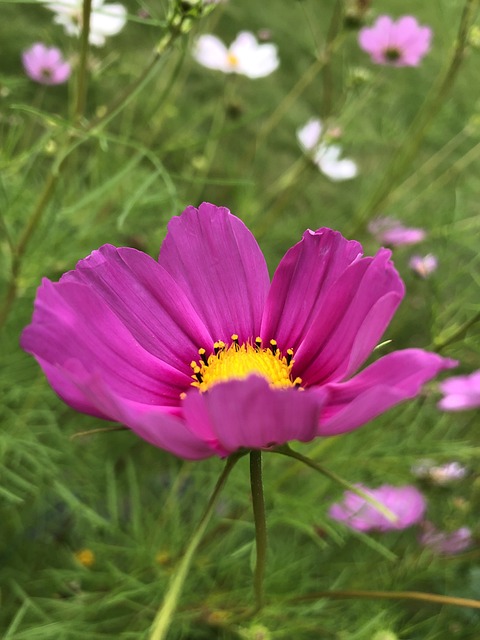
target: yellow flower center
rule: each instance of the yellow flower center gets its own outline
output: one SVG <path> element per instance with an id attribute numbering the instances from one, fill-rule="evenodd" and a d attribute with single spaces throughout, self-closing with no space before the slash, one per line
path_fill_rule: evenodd
<path id="1" fill-rule="evenodd" d="M 280 351 L 275 340 L 271 340 L 267 348 L 263 348 L 261 339 L 257 337 L 254 344 L 246 343 L 239 345 L 238 335 L 234 334 L 231 338 L 233 342 L 228 346 L 220 340 L 214 344 L 213 353 L 207 357 L 205 349 L 199 349 L 199 362 L 192 361 L 190 365 L 193 371 L 193 386 L 204 392 L 216 384 L 234 379 L 244 379 L 253 374 L 264 377 L 272 387 L 282 388 L 293 387 L 299 387 L 302 381 L 299 377 L 292 381 L 291 374 L 294 362 L 292 349 L 287 350 L 284 357 Z"/>
<path id="2" fill-rule="evenodd" d="M 230 52 L 228 52 L 227 55 L 227 60 L 230 66 L 235 67 L 236 67 L 239 65 L 239 61 L 238 57 L 234 54 Z"/>

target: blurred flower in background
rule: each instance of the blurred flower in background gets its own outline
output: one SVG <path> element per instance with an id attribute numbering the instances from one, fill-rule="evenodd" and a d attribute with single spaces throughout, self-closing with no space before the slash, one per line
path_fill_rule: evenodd
<path id="1" fill-rule="evenodd" d="M 358 175 L 358 169 L 356 163 L 352 160 L 348 158 L 340 158 L 342 151 L 341 145 L 335 144 L 330 144 L 328 139 L 337 137 L 341 132 L 337 129 L 333 130 L 334 135 L 330 135 L 328 130 L 322 138 L 323 128 L 322 122 L 319 119 L 311 118 L 304 126 L 297 130 L 297 138 L 302 149 L 312 160 L 317 167 L 328 177 L 334 181 L 350 180 Z"/>
<path id="2" fill-rule="evenodd" d="M 432 30 L 428 27 L 421 27 L 413 16 L 403 16 L 395 22 L 388 16 L 380 16 L 372 27 L 365 27 L 359 31 L 359 46 L 370 55 L 373 62 L 379 64 L 386 64 L 399 67 L 404 66 L 418 66 L 421 60 L 430 49 Z"/>
<path id="3" fill-rule="evenodd" d="M 225 73 L 235 73 L 252 78 L 258 78 L 268 76 L 279 67 L 279 60 L 276 46 L 270 43 L 260 44 L 251 32 L 240 32 L 228 49 L 220 39 L 213 35 L 207 34 L 200 36 L 196 42 L 192 53 L 198 63 L 208 68 L 221 71 Z"/>
<path id="4" fill-rule="evenodd" d="M 431 522 L 425 521 L 422 525 L 422 532 L 419 537 L 419 541 L 423 546 L 427 547 L 436 554 L 441 555 L 454 555 L 463 551 L 472 546 L 473 542 L 471 530 L 467 527 L 462 527 L 454 531 L 449 533 L 438 530 Z"/>
<path id="5" fill-rule="evenodd" d="M 89 43 L 95 46 L 104 46 L 107 37 L 118 34 L 126 24 L 127 14 L 125 7 L 121 4 L 116 3 L 104 4 L 103 0 L 92 0 L 92 7 L 90 20 Z M 55 13 L 54 22 L 64 27 L 65 32 L 69 35 L 74 36 L 80 36 L 82 29 L 83 0 L 60 0 L 56 2 L 45 2 L 41 0 L 47 8 Z"/>
<path id="6" fill-rule="evenodd" d="M 426 237 L 426 233 L 423 229 L 417 228 L 410 228 L 403 225 L 403 223 L 396 219 L 388 217 L 379 217 L 372 220 L 368 225 L 368 230 L 377 240 L 381 244 L 392 246 L 402 246 L 416 244 L 423 241 Z"/>
<path id="7" fill-rule="evenodd" d="M 438 266 L 438 261 L 436 257 L 431 254 L 424 255 L 426 256 L 415 255 L 410 258 L 409 264 L 410 268 L 422 278 L 426 278 L 434 272 L 435 272 Z"/>
<path id="8" fill-rule="evenodd" d="M 434 460 L 422 459 L 412 466 L 412 474 L 419 478 L 430 481 L 434 484 L 442 486 L 455 482 L 464 478 L 467 473 L 467 469 L 458 462 L 454 461 L 439 465 L 435 464 Z"/>
<path id="9" fill-rule="evenodd" d="M 440 383 L 440 390 L 445 396 L 438 404 L 439 408 L 448 411 L 453 411 L 471 409 L 480 407 L 480 370 L 468 375 L 449 378 Z"/>
<path id="10" fill-rule="evenodd" d="M 375 530 L 380 531 L 398 530 L 407 528 L 421 521 L 426 509 L 426 500 L 416 487 L 409 485 L 398 487 L 390 485 L 382 485 L 375 490 L 361 485 L 356 486 L 383 505 L 397 517 L 396 521 L 392 522 L 373 505 L 352 491 L 346 491 L 342 502 L 333 504 L 328 511 L 330 517 L 343 523 L 353 529 L 364 532 Z"/>
<path id="11" fill-rule="evenodd" d="M 71 74 L 71 65 L 63 59 L 61 51 L 57 48 L 53 47 L 48 47 L 41 43 L 36 43 L 22 53 L 22 60 L 25 72 L 34 81 L 44 85 L 56 85 L 61 84 L 67 81 Z"/>

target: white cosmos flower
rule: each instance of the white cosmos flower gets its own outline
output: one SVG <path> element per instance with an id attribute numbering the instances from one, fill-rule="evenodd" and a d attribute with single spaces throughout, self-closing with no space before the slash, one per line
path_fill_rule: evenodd
<path id="1" fill-rule="evenodd" d="M 272 73 L 279 65 L 276 45 L 269 43 L 260 45 L 253 34 L 249 32 L 240 32 L 228 49 L 219 38 L 210 34 L 203 35 L 199 37 L 194 47 L 193 56 L 200 64 L 208 68 L 217 70 L 227 73 L 235 73 L 244 75 L 250 78 L 257 78 L 264 77 Z"/>
<path id="2" fill-rule="evenodd" d="M 340 158 L 342 151 L 341 145 L 335 144 L 329 144 L 322 141 L 322 135 L 323 127 L 321 121 L 313 118 L 308 121 L 306 125 L 297 130 L 297 138 L 302 149 L 306 153 L 310 156 L 312 160 L 323 173 L 333 181 L 340 181 L 352 179 L 358 175 L 358 168 L 355 162 L 348 158 Z"/>
<path id="3" fill-rule="evenodd" d="M 124 6 L 116 3 L 108 4 L 104 4 L 104 0 L 92 0 L 92 7 L 90 20 L 89 43 L 95 46 L 104 46 L 106 37 L 115 35 L 121 31 L 126 23 L 127 12 Z M 63 26 L 66 33 L 72 36 L 79 36 L 82 28 L 82 10 L 83 4 L 82 0 L 59 0 L 52 2 L 47 2 L 46 7 L 55 13 L 54 22 Z"/>

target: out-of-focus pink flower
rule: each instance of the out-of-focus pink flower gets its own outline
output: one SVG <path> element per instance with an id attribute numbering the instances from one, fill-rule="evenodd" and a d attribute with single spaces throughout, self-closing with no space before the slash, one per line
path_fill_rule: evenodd
<path id="1" fill-rule="evenodd" d="M 279 62 L 276 45 L 269 43 L 259 44 L 253 34 L 249 32 L 240 32 L 228 49 L 220 39 L 213 35 L 206 34 L 199 37 L 193 49 L 193 56 L 200 64 L 208 68 L 217 70 L 227 73 L 236 73 L 252 78 L 258 78 L 267 76 L 277 69 Z"/>
<path id="2" fill-rule="evenodd" d="M 426 521 L 422 525 L 422 532 L 419 537 L 419 541 L 423 546 L 427 547 L 436 554 L 441 555 L 454 555 L 463 551 L 471 547 L 473 543 L 472 532 L 468 527 L 462 527 L 454 531 L 449 533 L 438 530 L 431 522 Z"/>
<path id="3" fill-rule="evenodd" d="M 399 67 L 404 66 L 418 66 L 421 60 L 430 49 L 432 30 L 428 27 L 421 27 L 413 16 L 404 16 L 395 21 L 388 16 L 379 16 L 372 28 L 365 27 L 359 31 L 359 46 L 370 55 L 374 63 L 391 65 Z"/>
<path id="4" fill-rule="evenodd" d="M 109 3 L 105 4 L 103 0 L 92 0 L 92 5 L 90 19 L 89 42 L 93 45 L 99 47 L 104 45 L 107 37 L 118 34 L 126 24 L 127 16 L 126 8 L 122 4 L 114 3 Z M 82 30 L 83 12 L 83 0 L 40 0 L 47 8 L 55 13 L 54 22 L 62 26 L 67 34 L 73 36 L 80 36 Z"/>
<path id="5" fill-rule="evenodd" d="M 423 496 L 416 487 L 409 485 L 398 487 L 387 485 L 383 485 L 376 489 L 367 488 L 361 485 L 356 486 L 383 505 L 397 517 L 396 522 L 391 521 L 374 506 L 358 495 L 350 491 L 346 491 L 342 502 L 333 504 L 329 510 L 329 515 L 334 519 L 342 522 L 353 529 L 364 532 L 375 530 L 384 531 L 405 529 L 417 523 L 422 519 L 426 509 L 426 502 Z"/>
<path id="6" fill-rule="evenodd" d="M 323 125 L 319 119 L 311 118 L 304 126 L 297 130 L 297 138 L 303 151 L 309 155 L 317 167 L 328 177 L 334 181 L 341 181 L 354 178 L 358 173 L 358 169 L 356 163 L 352 160 L 348 158 L 340 158 L 342 151 L 341 145 L 335 144 L 330 144 L 326 141 L 335 137 L 341 134 L 341 130 L 337 127 L 333 130 L 333 136 L 330 130 L 326 132 L 322 140 Z"/>
<path id="7" fill-rule="evenodd" d="M 57 48 L 53 47 L 47 47 L 41 43 L 35 43 L 27 50 L 23 52 L 22 57 L 23 66 L 27 75 L 36 82 L 46 85 L 56 85 L 61 84 L 67 81 L 71 74 L 71 65 L 63 59 L 61 51 Z"/>
<path id="8" fill-rule="evenodd" d="M 448 411 L 456 411 L 476 408 L 480 408 L 480 370 L 468 375 L 449 378 L 440 383 L 440 390 L 445 396 L 438 404 L 440 409 Z"/>
<path id="9" fill-rule="evenodd" d="M 369 223 L 368 228 L 369 232 L 374 235 L 378 242 L 390 246 L 402 246 L 416 244 L 423 241 L 426 236 L 426 232 L 422 229 L 405 227 L 401 222 L 396 219 L 388 217 L 379 217 L 374 219 Z"/>
<path id="10" fill-rule="evenodd" d="M 427 459 L 419 460 L 412 468 L 412 473 L 417 477 L 422 479 L 429 480 L 434 484 L 442 486 L 449 484 L 462 479 L 466 476 L 467 470 L 463 465 L 455 461 L 440 465 L 436 465 L 434 461 Z"/>
<path id="11" fill-rule="evenodd" d="M 54 390 L 71 406 L 85 413 L 123 423 L 149 442 L 184 458 L 197 459 L 216 455 L 227 456 L 240 448 L 259 449 L 293 440 L 309 441 L 318 436 L 327 436 L 352 431 L 400 402 L 418 395 L 422 385 L 442 370 L 457 365 L 453 361 L 419 349 L 407 349 L 388 354 L 354 375 L 371 354 L 404 296 L 404 286 L 390 259 L 390 250 L 380 249 L 375 257 L 363 257 L 361 245 L 330 229 L 306 230 L 302 240 L 286 253 L 270 282 L 266 262 L 255 239 L 243 223 L 224 208 L 205 203 L 198 208 L 190 207 L 171 221 L 157 261 L 137 250 L 105 245 L 82 261 L 55 284 L 45 278 L 38 291 L 32 324 L 23 331 L 21 346 L 36 357 Z"/>
<path id="12" fill-rule="evenodd" d="M 409 264 L 410 268 L 418 274 L 421 278 L 426 278 L 434 272 L 435 272 L 438 266 L 438 261 L 436 257 L 431 254 L 424 255 L 426 256 L 415 255 L 410 258 Z"/>

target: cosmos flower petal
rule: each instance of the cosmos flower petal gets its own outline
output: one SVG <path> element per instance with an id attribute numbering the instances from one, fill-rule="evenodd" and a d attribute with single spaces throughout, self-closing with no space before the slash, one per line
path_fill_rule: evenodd
<path id="1" fill-rule="evenodd" d="M 304 233 L 301 241 L 288 250 L 275 271 L 265 308 L 262 324 L 261 335 L 264 340 L 276 339 L 281 350 L 292 348 L 296 352 L 312 328 L 312 320 L 324 306 L 326 297 L 328 293 L 350 264 L 355 262 L 362 256 L 362 247 L 358 242 L 346 240 L 340 233 L 329 229 L 320 229 L 314 232 L 309 230 Z"/>
<path id="2" fill-rule="evenodd" d="M 198 357 L 198 345 L 212 343 L 212 338 L 187 297 L 169 273 L 152 258 L 142 252 L 128 248 L 117 248 L 111 245 L 105 245 L 78 263 L 75 270 L 69 272 L 62 277 L 61 282 L 75 282 L 89 286 L 97 295 L 101 297 L 141 346 L 153 355 L 190 375 L 189 363 Z M 124 295 L 128 291 L 128 300 Z"/>
<path id="3" fill-rule="evenodd" d="M 317 118 L 311 118 L 304 126 L 297 130 L 297 138 L 301 147 L 304 152 L 309 152 L 315 149 L 315 148 L 319 142 L 322 131 L 322 122 Z"/>
<path id="4" fill-rule="evenodd" d="M 221 40 L 215 36 L 210 34 L 204 34 L 198 38 L 194 46 L 193 55 L 197 62 L 208 68 L 222 71 L 228 73 L 232 71 L 228 62 L 228 50 Z"/>
<path id="5" fill-rule="evenodd" d="M 444 380 L 440 385 L 440 389 L 445 396 L 438 404 L 439 408 L 443 410 L 452 411 L 466 410 L 480 407 L 480 370 L 469 375 L 463 376 L 457 376 Z"/>
<path id="6" fill-rule="evenodd" d="M 54 284 L 45 279 L 37 294 L 33 323 L 25 329 L 21 338 L 21 346 L 43 363 L 50 365 L 48 374 L 57 393 L 68 402 L 73 399 L 72 403 L 75 407 L 80 400 L 72 395 L 71 385 L 68 381 L 63 389 L 61 372 L 78 376 L 82 379 L 90 372 L 98 371 L 104 380 L 118 395 L 148 404 L 178 405 L 179 394 L 190 382 L 187 361 L 184 374 L 167 362 L 163 362 L 144 349 L 129 329 L 92 287 L 69 280 Z"/>
<path id="7" fill-rule="evenodd" d="M 228 341 L 233 333 L 238 334 L 241 342 L 254 339 L 259 333 L 262 314 L 269 286 L 269 278 L 265 259 L 254 237 L 241 220 L 230 214 L 227 209 L 204 203 L 197 209 L 189 206 L 180 217 L 174 217 L 169 223 L 168 232 L 160 251 L 159 262 L 171 275 L 181 289 L 187 294 L 195 309 L 214 339 Z"/>
<path id="8" fill-rule="evenodd" d="M 230 46 L 229 51 L 238 62 L 236 71 L 251 78 L 257 78 L 266 76 L 272 73 L 279 65 L 279 61 L 277 51 L 277 47 L 272 43 L 259 44 L 253 34 L 249 32 L 241 32 Z"/>
<path id="9" fill-rule="evenodd" d="M 309 441 L 316 435 L 320 410 L 325 400 L 325 393 L 320 390 L 298 392 L 296 388 L 284 389 L 272 389 L 264 378 L 254 375 L 244 380 L 233 380 L 215 385 L 206 394 L 188 393 L 183 405 L 184 416 L 191 430 L 221 451 L 232 453 L 240 448 L 264 448 L 285 443 L 290 440 Z"/>
<path id="10" fill-rule="evenodd" d="M 184 459 L 196 460 L 213 456 L 216 452 L 193 434 L 182 419 L 168 411 L 164 407 L 141 403 L 133 399 L 128 399 L 119 395 L 96 374 L 82 380 L 76 377 L 76 383 L 79 388 L 91 402 L 95 404 L 99 412 L 128 427 L 140 437 L 155 446 L 170 452 Z"/>
<path id="11" fill-rule="evenodd" d="M 404 285 L 390 260 L 391 252 L 382 248 L 375 257 L 362 258 L 349 266 L 329 289 L 317 314 L 309 324 L 309 330 L 302 344 L 295 353 L 294 375 L 301 377 L 308 386 L 343 379 L 355 371 L 366 359 L 379 341 L 404 296 Z"/>
<path id="12" fill-rule="evenodd" d="M 320 420 L 319 435 L 335 435 L 350 431 L 371 420 L 402 401 L 416 396 L 423 385 L 442 371 L 456 366 L 458 362 L 418 349 L 408 349 L 388 354 L 371 365 L 347 382 L 326 384 L 329 395 L 327 404 L 323 410 Z"/>

